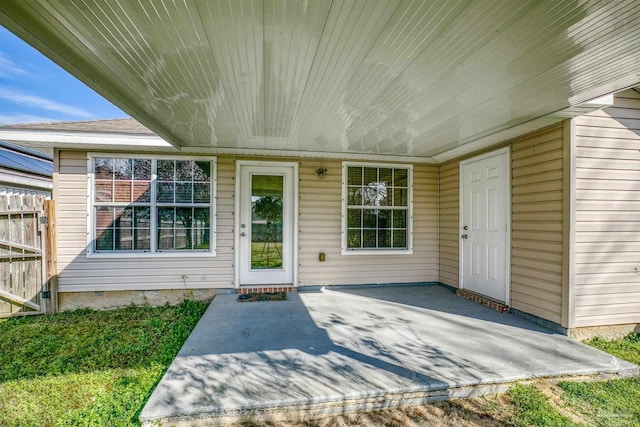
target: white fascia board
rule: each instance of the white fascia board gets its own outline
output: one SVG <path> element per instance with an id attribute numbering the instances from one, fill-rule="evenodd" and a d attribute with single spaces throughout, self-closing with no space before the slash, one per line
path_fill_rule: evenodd
<path id="1" fill-rule="evenodd" d="M 351 160 L 390 161 L 405 163 L 436 163 L 432 157 L 403 156 L 397 156 L 381 154 L 355 153 L 340 153 L 316 151 L 282 150 L 271 150 L 248 148 L 203 147 L 184 147 L 176 148 L 158 136 L 154 135 L 138 135 L 97 132 L 72 132 L 26 129 L 6 129 L 0 128 L 0 140 L 12 142 L 23 146 L 65 148 L 80 148 L 84 149 L 88 146 L 97 149 L 104 147 L 110 150 L 144 149 L 150 151 L 174 151 L 183 154 L 225 155 L 234 156 L 285 157 Z"/>
<path id="2" fill-rule="evenodd" d="M 71 147 L 75 145 L 94 145 L 98 148 L 103 145 L 129 147 L 143 147 L 151 149 L 158 148 L 174 148 L 173 146 L 159 137 L 154 135 L 138 135 L 111 133 L 85 132 L 72 132 L 26 129 L 14 129 L 0 128 L 0 140 L 18 143 L 44 144 L 49 145 L 55 148 L 64 148 Z"/>
<path id="3" fill-rule="evenodd" d="M 18 187 L 26 187 L 30 188 L 41 189 L 51 191 L 53 187 L 52 180 L 44 177 L 42 178 L 32 177 L 21 175 L 16 175 L 9 173 L 5 171 L 0 171 L 0 183 Z"/>
<path id="4" fill-rule="evenodd" d="M 46 130 L 8 129 L 0 128 L 0 140 L 11 142 L 21 145 L 36 147 L 40 147 L 96 149 L 106 149 L 113 150 L 118 148 L 154 151 L 173 151 L 185 154 L 222 155 L 301 158 L 319 158 L 351 160 L 390 161 L 410 163 L 435 163 L 435 159 L 428 157 L 406 156 L 399 156 L 379 154 L 336 152 L 317 152 L 289 150 L 275 150 L 214 147 L 186 147 L 176 148 L 158 136 L 150 135 L 139 135 L 107 133 L 50 131 Z"/>
<path id="5" fill-rule="evenodd" d="M 614 93 L 595 98 L 577 105 L 583 107 L 591 107 L 595 109 L 611 106 L 614 104 Z"/>
<path id="6" fill-rule="evenodd" d="M 435 163 L 434 159 L 430 157 L 412 156 L 402 156 L 382 154 L 353 153 L 345 152 L 300 151 L 292 150 L 247 149 L 237 148 L 196 147 L 181 147 L 179 151 L 184 154 L 208 154 L 251 157 L 262 157 L 303 158 L 332 159 L 387 162 L 406 163 Z"/>

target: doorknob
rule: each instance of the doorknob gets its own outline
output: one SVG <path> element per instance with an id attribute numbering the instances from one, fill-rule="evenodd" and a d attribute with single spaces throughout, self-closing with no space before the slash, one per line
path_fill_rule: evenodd
<path id="1" fill-rule="evenodd" d="M 241 236 L 246 236 L 246 233 L 245 232 L 241 232 L 240 235 Z"/>
<path id="2" fill-rule="evenodd" d="M 461 239 L 467 239 L 468 237 L 468 235 L 467 234 L 463 234 L 461 237 L 463 238 Z"/>

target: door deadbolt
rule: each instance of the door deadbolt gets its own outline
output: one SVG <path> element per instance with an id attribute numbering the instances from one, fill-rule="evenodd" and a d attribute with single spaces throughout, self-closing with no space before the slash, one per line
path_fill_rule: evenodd
<path id="1" fill-rule="evenodd" d="M 466 230 L 464 231 L 468 230 L 468 226 L 464 225 L 466 226 L 463 226 L 463 230 Z"/>

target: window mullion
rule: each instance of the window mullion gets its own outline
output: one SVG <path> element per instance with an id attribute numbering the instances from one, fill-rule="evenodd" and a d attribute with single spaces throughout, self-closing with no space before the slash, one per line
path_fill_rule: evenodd
<path id="1" fill-rule="evenodd" d="M 400 249 L 411 250 L 411 244 L 412 222 L 413 218 L 412 211 L 413 202 L 411 193 L 412 181 L 412 167 L 408 165 L 357 164 L 348 162 L 344 167 L 343 204 L 346 214 L 343 220 L 344 233 L 347 241 L 344 248 L 345 253 L 350 249 L 356 251 Z M 379 192 L 373 195 L 369 193 L 366 204 L 363 196 L 360 205 L 351 205 L 349 197 L 351 188 L 356 186 L 355 180 L 351 186 L 349 180 L 352 173 L 357 174 L 356 170 L 360 173 L 359 188 L 365 189 L 372 194 L 374 189 Z M 349 228 L 349 212 L 356 209 L 360 210 L 360 228 Z M 387 193 L 387 206 L 376 206 L 380 193 L 381 180 L 385 182 Z M 394 221 L 395 212 L 405 212 L 405 227 L 397 230 L 397 225 Z M 396 194 L 396 189 L 400 192 L 408 191 L 406 205 L 397 206 L 403 198 L 396 199 L 396 195 L 402 198 L 402 194 Z M 351 233 L 355 239 L 357 233 L 360 238 L 360 244 L 349 247 L 349 237 Z M 375 219 L 375 223 L 365 224 L 364 216 L 368 212 L 369 223 Z M 380 223 L 380 216 L 384 213 L 384 218 L 388 218 L 386 224 Z M 406 187 L 398 184 L 403 184 L 399 180 L 407 179 Z M 382 176 L 382 168 L 385 168 L 385 177 Z M 396 242 L 403 245 L 396 246 Z M 373 218 L 370 216 L 376 214 Z M 396 241 L 400 237 L 400 241 Z"/>
<path id="2" fill-rule="evenodd" d="M 157 170 L 157 160 L 152 158 L 151 169 L 151 180 L 150 221 L 150 252 L 155 254 L 158 250 L 158 246 L 157 237 L 158 233 L 157 212 L 156 204 Z"/>
<path id="3" fill-rule="evenodd" d="M 395 247 L 394 237 L 394 233 L 395 229 L 393 227 L 393 221 L 389 230 L 390 230 L 390 247 L 393 248 Z"/>
<path id="4" fill-rule="evenodd" d="M 140 224 L 137 223 L 140 210 L 148 211 L 147 218 L 149 230 L 148 247 L 144 252 L 159 253 L 162 242 L 159 235 L 159 228 L 163 225 L 157 209 L 163 208 L 172 215 L 171 243 L 168 241 L 166 246 L 173 246 L 168 252 L 175 252 L 179 243 L 185 252 L 194 251 L 198 247 L 207 248 L 211 251 L 211 236 L 214 235 L 215 200 L 213 197 L 215 181 L 215 162 L 207 158 L 208 171 L 203 169 L 208 178 L 209 194 L 209 202 L 195 201 L 196 181 L 196 167 L 201 167 L 196 160 L 180 157 L 180 164 L 175 158 L 170 160 L 163 157 L 156 158 L 148 157 L 145 167 L 150 167 L 148 192 L 150 199 L 147 203 L 136 201 L 135 195 L 138 188 L 135 175 L 136 165 L 136 158 L 114 155 L 114 158 L 91 155 L 91 164 L 89 168 L 91 188 L 90 205 L 93 226 L 89 238 L 92 251 L 114 253 L 139 252 L 135 243 L 136 235 Z M 111 200 L 96 201 L 96 181 L 95 176 L 96 162 L 95 158 L 100 158 L 100 166 L 111 174 L 110 185 Z M 121 183 L 116 178 L 116 172 L 122 171 L 122 160 L 115 166 L 114 159 L 128 159 L 132 166 L 129 184 L 130 197 L 128 201 L 116 201 L 116 183 L 122 191 L 126 186 L 125 180 Z M 171 181 L 174 190 L 164 203 L 157 200 L 163 193 L 158 188 L 160 168 L 163 167 L 163 162 L 173 162 L 173 175 Z M 132 240 L 129 249 L 117 248 L 123 238 L 119 232 L 124 223 L 117 221 L 121 210 L 130 210 L 131 224 L 125 230 Z M 103 238 L 104 246 L 110 245 L 110 249 L 97 250 L 98 228 L 98 209 L 103 209 L 101 222 L 110 221 L 110 226 L 104 225 L 106 232 L 111 233 L 111 245 Z M 208 209 L 210 221 L 205 221 L 199 226 L 195 218 L 201 209 Z M 197 244 L 196 230 L 209 235 L 209 242 Z M 105 181 L 101 188 L 102 194 L 107 190 Z M 178 184 L 183 184 L 180 195 L 178 193 Z M 198 183 L 206 181 L 198 174 Z M 190 237 L 189 241 L 182 243 L 182 238 Z M 178 165 L 182 168 L 179 182 Z M 185 171 L 190 177 L 184 177 Z M 178 217 L 178 209 L 182 213 Z M 178 227 L 179 219 L 182 226 Z M 140 186 L 140 191 L 145 189 Z M 102 177 L 106 177 L 103 172 Z"/>
<path id="5" fill-rule="evenodd" d="M 191 206 L 191 219 L 192 217 L 191 224 L 191 245 L 190 249 L 192 250 L 194 249 L 196 236 L 195 229 L 195 221 L 196 223 L 195 216 L 195 208 Z M 192 198 L 193 200 L 193 196 L 192 194 Z M 193 189 L 192 192 L 193 194 Z"/>
<path id="6" fill-rule="evenodd" d="M 173 241 L 171 250 L 175 251 L 176 250 L 177 236 L 176 237 L 177 231 L 177 208 L 173 206 L 173 222 L 172 227 L 173 225 L 172 231 Z M 175 191 L 174 193 L 174 201 L 175 199 Z"/>
<path id="7" fill-rule="evenodd" d="M 115 245 L 116 239 L 116 208 L 112 208 L 112 227 L 111 225 L 112 232 L 112 249 L 115 250 L 116 248 L 116 243 Z"/>

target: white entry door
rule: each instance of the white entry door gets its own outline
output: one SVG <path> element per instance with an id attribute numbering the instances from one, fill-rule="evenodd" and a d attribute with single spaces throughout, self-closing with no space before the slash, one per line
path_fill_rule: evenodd
<path id="1" fill-rule="evenodd" d="M 508 149 L 504 149 L 462 162 L 460 171 L 461 253 L 460 266 L 461 288 L 507 303 L 509 296 L 510 212 L 510 183 L 509 153 Z"/>
<path id="2" fill-rule="evenodd" d="M 295 265 L 295 249 L 296 179 L 296 165 L 288 163 L 238 162 L 238 177 L 239 183 L 238 218 L 236 230 L 239 250 L 237 256 L 239 285 L 293 285 Z"/>

